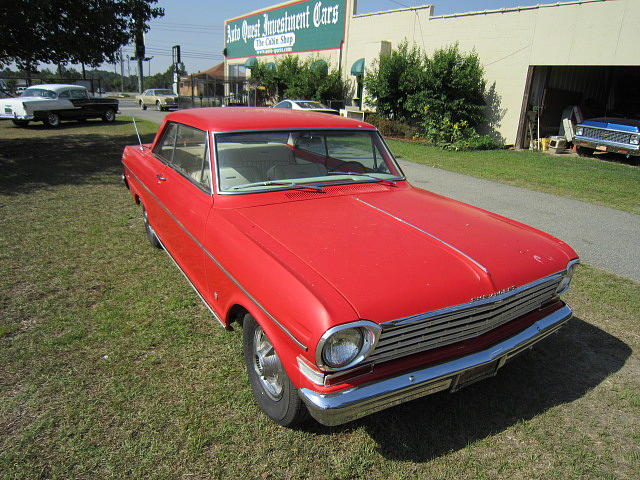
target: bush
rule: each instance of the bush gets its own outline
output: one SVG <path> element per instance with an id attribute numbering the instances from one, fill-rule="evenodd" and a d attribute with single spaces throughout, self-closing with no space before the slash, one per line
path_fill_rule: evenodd
<path id="1" fill-rule="evenodd" d="M 415 45 L 410 47 L 406 41 L 390 54 L 380 56 L 365 77 L 369 103 L 376 107 L 380 119 L 376 117 L 375 124 L 385 134 L 395 136 L 402 132 L 401 124 L 406 123 L 416 127 L 420 134 L 425 136 L 427 141 L 440 147 L 454 150 L 495 148 L 500 145 L 490 137 L 478 135 L 477 129 L 485 120 L 485 90 L 484 71 L 475 52 L 465 54 L 460 51 L 457 44 L 435 51 L 431 57 L 424 55 Z"/>
<path id="2" fill-rule="evenodd" d="M 370 113 L 366 115 L 365 121 L 374 125 L 380 131 L 383 136 L 388 137 L 415 138 L 418 134 L 418 129 L 415 127 L 408 124 L 386 118 L 384 116 L 377 114 Z"/>
<path id="3" fill-rule="evenodd" d="M 411 46 L 405 41 L 388 55 L 382 54 L 374 62 L 373 68 L 367 71 L 363 82 L 367 92 L 367 103 L 375 108 L 378 113 L 387 118 L 402 122 L 410 122 L 419 120 L 419 111 L 416 107 L 415 97 L 420 95 L 423 87 L 425 69 L 424 64 L 424 57 L 417 46 Z"/>

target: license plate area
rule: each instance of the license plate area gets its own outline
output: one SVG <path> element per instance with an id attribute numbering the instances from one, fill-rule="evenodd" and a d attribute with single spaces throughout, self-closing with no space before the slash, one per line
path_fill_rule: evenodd
<path id="1" fill-rule="evenodd" d="M 498 370 L 505 362 L 506 358 L 503 357 L 487 364 L 485 364 L 469 369 L 462 373 L 456 378 L 452 387 L 451 388 L 451 392 L 455 392 L 465 387 L 482 380 L 488 378 L 495 376 Z"/>
<path id="2" fill-rule="evenodd" d="M 603 145 L 598 145 L 597 147 L 596 145 L 596 150 L 601 151 L 605 151 L 605 152 L 607 151 L 607 147 Z"/>

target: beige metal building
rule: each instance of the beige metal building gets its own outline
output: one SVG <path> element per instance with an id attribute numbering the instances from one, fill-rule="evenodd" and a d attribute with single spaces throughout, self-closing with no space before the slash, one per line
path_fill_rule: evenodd
<path id="1" fill-rule="evenodd" d="M 508 142 L 524 147 L 527 125 L 527 113 L 536 107 L 541 113 L 540 121 L 543 135 L 557 133 L 563 111 L 576 104 L 588 117 L 616 113 L 640 115 L 640 0 L 586 0 L 439 16 L 432 5 L 355 15 L 357 0 L 310 0 L 289 2 L 269 7 L 225 22 L 225 73 L 236 72 L 243 65 L 250 66 L 256 60 L 271 62 L 281 55 L 319 56 L 348 77 L 370 67 L 380 53 L 395 47 L 405 39 L 416 44 L 427 53 L 457 42 L 463 51 L 476 50 L 484 67 L 488 88 L 487 97 L 490 125 Z M 317 36 L 304 36 L 315 28 Z"/>

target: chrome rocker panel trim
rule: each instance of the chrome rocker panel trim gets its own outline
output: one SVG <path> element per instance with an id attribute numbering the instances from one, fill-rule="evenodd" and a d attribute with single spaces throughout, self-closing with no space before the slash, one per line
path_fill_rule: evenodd
<path id="1" fill-rule="evenodd" d="M 510 359 L 556 331 L 572 317 L 572 310 L 565 305 L 519 333 L 489 348 L 451 361 L 409 372 L 393 377 L 373 382 L 335 393 L 325 394 L 318 393 L 306 388 L 301 388 L 298 393 L 307 406 L 311 414 L 319 423 L 329 426 L 339 425 L 396 405 L 444 390 L 455 391 L 473 382 L 494 375 Z M 493 372 L 474 377 L 460 385 L 461 374 L 480 366 L 488 366 L 495 362 Z"/>

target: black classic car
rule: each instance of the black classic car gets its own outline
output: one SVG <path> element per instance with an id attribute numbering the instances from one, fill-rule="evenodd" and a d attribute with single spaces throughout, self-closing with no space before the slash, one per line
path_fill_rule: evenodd
<path id="1" fill-rule="evenodd" d="M 118 109 L 118 101 L 114 99 L 102 98 L 95 98 L 90 95 L 85 87 L 78 85 L 52 84 L 45 84 L 28 87 L 19 97 L 0 100 L 0 119 L 9 119 L 19 126 L 25 126 L 31 121 L 41 121 L 49 127 L 58 127 L 61 121 L 68 120 L 82 120 L 92 118 L 100 118 L 105 122 L 114 122 Z"/>

